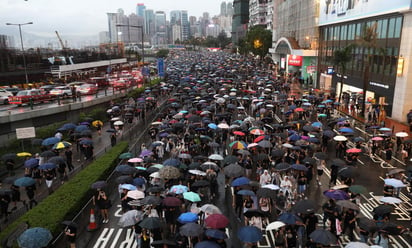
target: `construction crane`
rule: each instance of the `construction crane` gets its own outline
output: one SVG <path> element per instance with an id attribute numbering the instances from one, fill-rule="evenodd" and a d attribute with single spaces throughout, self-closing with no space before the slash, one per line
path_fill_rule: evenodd
<path id="1" fill-rule="evenodd" d="M 66 52 L 67 49 L 62 40 L 58 32 L 59 31 L 55 31 L 55 32 L 60 43 L 63 51 Z"/>

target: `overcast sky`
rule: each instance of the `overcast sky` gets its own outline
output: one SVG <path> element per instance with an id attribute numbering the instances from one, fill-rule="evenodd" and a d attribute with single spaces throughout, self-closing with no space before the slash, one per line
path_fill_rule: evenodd
<path id="1" fill-rule="evenodd" d="M 220 11 L 220 4 L 225 0 L 140 0 L 136 1 L 128 0 L 27 0 L 0 0 L 0 34 L 10 35 L 16 31 L 18 27 L 6 26 L 5 23 L 20 23 L 33 22 L 33 25 L 23 26 L 23 32 L 46 36 L 55 36 L 54 30 L 57 30 L 61 36 L 70 35 L 96 35 L 101 31 L 108 31 L 107 16 L 107 12 L 116 12 L 119 8 L 123 9 L 126 15 L 136 12 L 137 3 L 144 3 L 147 9 L 152 9 L 155 11 L 165 11 L 167 19 L 171 10 L 187 10 L 189 15 L 199 17 L 204 12 L 209 12 L 211 16 L 218 15 Z"/>

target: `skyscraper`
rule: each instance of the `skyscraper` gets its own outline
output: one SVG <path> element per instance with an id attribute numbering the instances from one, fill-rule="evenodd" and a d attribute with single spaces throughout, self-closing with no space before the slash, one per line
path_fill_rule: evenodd
<path id="1" fill-rule="evenodd" d="M 138 3 L 136 8 L 136 12 L 137 16 L 141 16 L 142 17 L 144 16 L 144 12 L 146 8 L 144 4 L 145 3 Z"/>

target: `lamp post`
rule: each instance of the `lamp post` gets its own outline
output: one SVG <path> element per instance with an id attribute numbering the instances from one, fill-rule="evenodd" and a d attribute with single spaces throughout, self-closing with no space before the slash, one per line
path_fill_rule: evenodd
<path id="1" fill-rule="evenodd" d="M 29 83 L 27 69 L 25 57 L 24 47 L 23 42 L 22 35 L 21 26 L 25 25 L 29 25 L 34 23 L 32 22 L 28 22 L 26 23 L 22 23 L 16 24 L 10 23 L 6 23 L 6 25 L 12 25 L 17 26 L 19 27 L 19 31 L 21 43 L 22 52 L 23 62 L 24 69 L 25 75 L 25 80 L 27 85 Z"/>
<path id="2" fill-rule="evenodd" d="M 142 25 L 132 25 L 128 24 L 130 25 L 122 24 L 118 24 L 115 26 L 121 27 L 125 27 L 125 26 L 129 28 L 129 43 L 130 41 L 130 27 L 136 28 L 140 28 L 141 30 L 141 38 L 142 54 L 142 62 L 144 65 L 144 30 Z"/>

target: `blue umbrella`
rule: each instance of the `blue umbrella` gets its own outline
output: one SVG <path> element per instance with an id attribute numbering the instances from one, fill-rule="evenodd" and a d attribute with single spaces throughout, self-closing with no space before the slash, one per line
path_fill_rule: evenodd
<path id="1" fill-rule="evenodd" d="M 172 166 L 177 167 L 181 164 L 179 160 L 174 158 L 168 158 L 170 159 L 166 159 L 163 163 L 164 166 Z"/>
<path id="2" fill-rule="evenodd" d="M 28 248 L 35 248 L 46 247 L 48 244 L 53 238 L 51 232 L 47 229 L 39 227 L 35 227 L 26 230 L 19 236 L 17 240 L 19 245 L 19 247 Z"/>
<path id="3" fill-rule="evenodd" d="M 123 165 L 118 165 L 115 169 L 116 172 L 119 172 L 125 174 L 131 174 L 136 173 L 138 169 L 136 169 L 136 168 L 126 164 L 121 164 Z"/>
<path id="4" fill-rule="evenodd" d="M 209 123 L 208 126 L 209 128 L 213 129 L 217 129 L 217 125 L 213 123 Z"/>
<path id="5" fill-rule="evenodd" d="M 178 221 L 183 224 L 196 222 L 197 220 L 198 222 L 199 218 L 197 214 L 190 212 L 185 212 L 187 213 L 183 213 L 178 217 Z"/>
<path id="6" fill-rule="evenodd" d="M 301 137 L 301 136 L 295 133 L 296 134 L 292 134 L 291 137 L 290 135 L 288 139 L 291 141 L 296 141 L 302 138 Z"/>
<path id="7" fill-rule="evenodd" d="M 312 126 L 315 127 L 319 128 L 323 126 L 324 125 L 320 122 L 316 122 L 312 123 Z"/>
<path id="8" fill-rule="evenodd" d="M 80 141 L 79 144 L 84 145 L 92 145 L 93 143 L 94 142 L 90 139 L 84 139 Z"/>
<path id="9" fill-rule="evenodd" d="M 133 185 L 140 186 L 144 185 L 146 183 L 144 179 L 140 177 L 133 179 Z"/>
<path id="10" fill-rule="evenodd" d="M 294 164 L 290 167 L 293 169 L 301 171 L 308 171 L 308 169 L 305 165 L 299 164 Z"/>
<path id="11" fill-rule="evenodd" d="M 348 194 L 344 191 L 340 190 L 336 190 L 330 189 L 323 192 L 323 194 L 327 197 L 336 200 L 348 200 L 350 198 Z"/>
<path id="12" fill-rule="evenodd" d="M 231 184 L 232 187 L 240 186 L 244 185 L 248 185 L 250 181 L 251 180 L 246 177 L 240 177 L 235 179 L 234 179 Z"/>
<path id="13" fill-rule="evenodd" d="M 253 191 L 249 190 L 240 190 L 236 193 L 239 195 L 251 196 L 255 196 L 255 193 Z"/>
<path id="14" fill-rule="evenodd" d="M 130 191 L 135 190 L 137 190 L 137 187 L 135 185 L 129 184 L 123 184 L 119 187 L 122 189 L 125 189 Z"/>
<path id="15" fill-rule="evenodd" d="M 240 240 L 244 242 L 253 243 L 255 243 L 261 240 L 262 238 L 262 231 L 258 228 L 254 226 L 245 226 L 243 227 L 242 227 L 238 230 L 237 235 Z"/>
<path id="16" fill-rule="evenodd" d="M 72 123 L 67 123 L 65 124 L 60 128 L 62 128 L 66 130 L 73 130 L 78 126 Z"/>
<path id="17" fill-rule="evenodd" d="M 39 160 L 35 158 L 31 158 L 27 160 L 24 163 L 24 167 L 27 168 L 34 168 L 38 166 L 39 164 Z"/>
<path id="18" fill-rule="evenodd" d="M 356 137 L 352 140 L 355 142 L 363 142 L 366 140 L 361 137 Z"/>
<path id="19" fill-rule="evenodd" d="M 25 187 L 34 185 L 36 182 L 33 178 L 29 177 L 22 177 L 17 179 L 16 179 L 13 184 L 20 187 Z"/>
<path id="20" fill-rule="evenodd" d="M 81 132 L 89 129 L 90 128 L 86 125 L 79 125 L 73 130 L 76 132 Z"/>
<path id="21" fill-rule="evenodd" d="M 340 128 L 339 131 L 339 132 L 348 133 L 352 133 L 355 131 L 353 129 L 346 127 L 342 127 L 344 128 Z"/>
<path id="22" fill-rule="evenodd" d="M 182 194 L 189 191 L 188 187 L 184 185 L 175 185 L 171 187 L 169 191 L 170 192 L 177 194 Z"/>
<path id="23" fill-rule="evenodd" d="M 327 137 L 332 138 L 337 135 L 336 134 L 336 133 L 331 130 L 325 130 L 323 133 L 323 135 Z"/>
<path id="24" fill-rule="evenodd" d="M 48 146 L 53 145 L 59 142 L 60 140 L 59 138 L 55 137 L 50 137 L 48 138 L 47 138 L 42 141 L 42 145 L 44 146 Z"/>
<path id="25" fill-rule="evenodd" d="M 193 247 L 196 248 L 221 248 L 221 246 L 215 242 L 211 241 L 203 241 L 196 243 L 197 244 Z"/>
<path id="26" fill-rule="evenodd" d="M 205 234 L 206 236 L 220 240 L 227 239 L 228 237 L 226 233 L 220 230 L 216 229 L 207 229 L 205 232 Z"/>
<path id="27" fill-rule="evenodd" d="M 57 165 L 53 163 L 45 163 L 39 166 L 40 171 L 41 170 L 48 170 L 52 169 L 57 168 Z"/>
<path id="28" fill-rule="evenodd" d="M 300 222 L 302 221 L 299 217 L 294 214 L 286 212 L 282 214 L 278 217 L 278 220 L 283 222 L 283 223 L 291 225 L 296 224 L 296 222 L 300 221 Z"/>
<path id="29" fill-rule="evenodd" d="M 309 142 L 314 143 L 319 143 L 319 139 L 314 137 L 310 137 L 308 140 Z"/>

